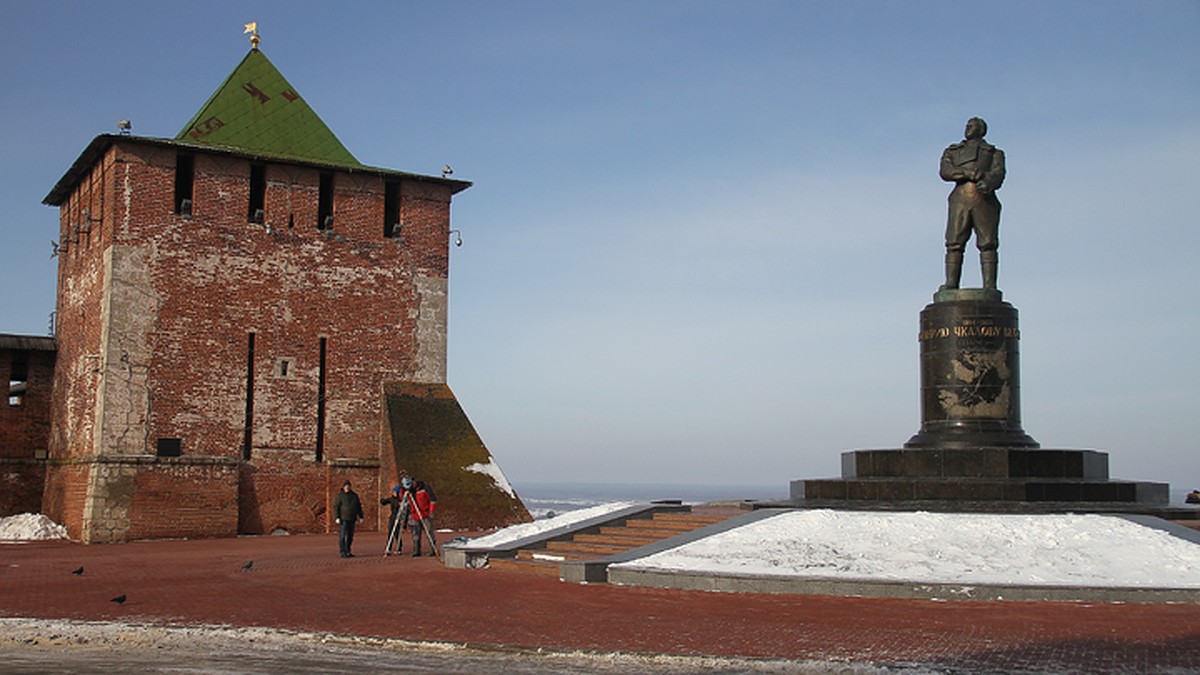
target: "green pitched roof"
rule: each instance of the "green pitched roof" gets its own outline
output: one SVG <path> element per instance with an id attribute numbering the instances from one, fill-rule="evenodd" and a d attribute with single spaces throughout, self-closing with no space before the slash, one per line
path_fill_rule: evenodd
<path id="1" fill-rule="evenodd" d="M 269 60 L 256 48 L 250 52 L 177 135 L 175 140 L 228 148 L 234 148 L 290 158 L 356 166 L 360 164 Z"/>

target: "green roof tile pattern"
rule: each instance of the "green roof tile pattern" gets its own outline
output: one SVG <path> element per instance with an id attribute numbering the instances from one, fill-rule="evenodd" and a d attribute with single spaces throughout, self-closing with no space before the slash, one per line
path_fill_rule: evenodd
<path id="1" fill-rule="evenodd" d="M 235 148 L 274 156 L 356 166 L 362 166 L 260 50 L 252 50 L 177 135 L 176 140 L 220 147 Z"/>

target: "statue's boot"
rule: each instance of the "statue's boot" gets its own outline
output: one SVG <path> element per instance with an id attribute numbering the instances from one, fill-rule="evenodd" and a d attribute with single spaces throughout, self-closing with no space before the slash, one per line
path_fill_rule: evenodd
<path id="1" fill-rule="evenodd" d="M 985 289 L 993 290 L 997 290 L 998 258 L 998 253 L 995 251 L 984 251 L 980 253 L 983 284 Z"/>
<path id="2" fill-rule="evenodd" d="M 945 266 L 946 280 L 939 290 L 945 290 L 958 289 L 960 283 L 963 261 L 963 255 L 961 251 L 947 251 L 945 258 Z"/>

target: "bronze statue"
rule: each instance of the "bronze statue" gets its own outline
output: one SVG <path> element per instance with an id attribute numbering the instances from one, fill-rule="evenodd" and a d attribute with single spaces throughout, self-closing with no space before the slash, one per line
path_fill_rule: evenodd
<path id="1" fill-rule="evenodd" d="M 965 246 L 973 231 L 980 256 L 984 289 L 997 290 L 998 247 L 998 229 L 1001 205 L 995 194 L 1005 178 L 1004 152 L 983 140 L 987 130 L 986 121 L 974 116 L 966 124 L 964 141 L 950 145 L 942 154 L 939 173 L 942 179 L 956 184 L 949 196 L 949 209 L 946 233 L 945 283 L 941 286 L 942 290 L 959 288 Z"/>

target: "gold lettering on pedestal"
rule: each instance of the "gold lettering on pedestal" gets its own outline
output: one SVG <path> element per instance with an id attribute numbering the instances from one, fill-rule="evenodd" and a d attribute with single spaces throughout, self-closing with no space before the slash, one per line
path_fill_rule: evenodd
<path id="1" fill-rule="evenodd" d="M 975 325 L 974 321 L 969 320 L 958 326 L 929 328 L 919 332 L 917 341 L 922 342 L 934 339 L 945 338 L 953 336 L 958 338 L 977 337 L 1015 339 L 1020 339 L 1020 332 L 1018 328 L 989 325 Z"/>

